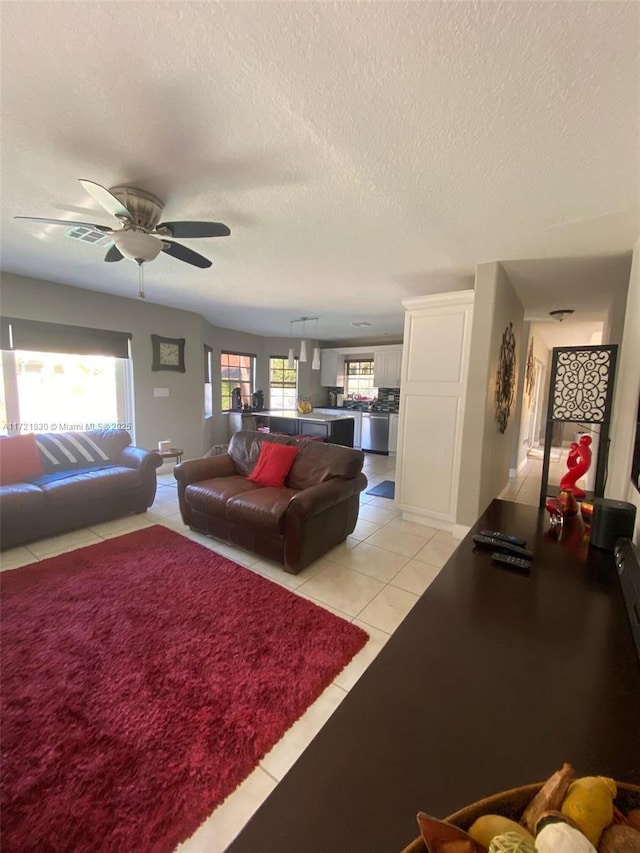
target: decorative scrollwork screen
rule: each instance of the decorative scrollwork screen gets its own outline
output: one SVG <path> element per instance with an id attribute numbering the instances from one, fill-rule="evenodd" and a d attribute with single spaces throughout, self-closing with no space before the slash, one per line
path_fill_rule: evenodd
<path id="1" fill-rule="evenodd" d="M 554 423 L 560 422 L 599 425 L 599 439 L 593 496 L 600 497 L 604 495 L 609 444 L 609 434 L 617 351 L 617 345 L 553 348 L 548 407 L 540 498 L 540 506 L 544 506 L 548 492 L 549 465 Z"/>
<path id="2" fill-rule="evenodd" d="M 612 353 L 610 347 L 563 349 L 557 352 L 552 418 L 557 421 L 589 423 L 603 423 L 606 414 L 607 392 L 610 384 L 612 364 Z"/>

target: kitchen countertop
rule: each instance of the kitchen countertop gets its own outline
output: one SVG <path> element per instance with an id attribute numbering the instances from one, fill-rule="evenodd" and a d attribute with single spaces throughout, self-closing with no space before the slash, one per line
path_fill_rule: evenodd
<path id="1" fill-rule="evenodd" d="M 312 413 L 304 414 L 287 410 L 268 410 L 246 414 L 253 414 L 259 417 L 269 417 L 308 421 L 323 423 L 327 423 L 339 420 L 352 419 L 353 415 L 346 411 L 343 414 L 329 415 L 311 412 Z"/>

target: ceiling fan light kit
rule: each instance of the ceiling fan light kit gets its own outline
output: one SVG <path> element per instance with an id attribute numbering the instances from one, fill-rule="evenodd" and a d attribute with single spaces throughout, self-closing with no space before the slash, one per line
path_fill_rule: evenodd
<path id="1" fill-rule="evenodd" d="M 163 243 L 156 238 L 142 231 L 134 230 L 126 230 L 113 236 L 112 239 L 120 254 L 125 258 L 139 262 L 148 262 L 154 260 L 163 248 Z"/>
<path id="2" fill-rule="evenodd" d="M 73 221 L 19 216 L 13 218 L 64 226 L 67 230 L 74 227 L 91 229 L 106 233 L 113 243 L 103 260 L 108 263 L 118 262 L 124 258 L 135 261 L 140 267 L 140 297 L 145 298 L 142 283 L 142 264 L 152 261 L 162 252 L 191 265 L 203 269 L 211 267 L 211 261 L 194 251 L 170 238 L 195 238 L 229 236 L 230 230 L 225 224 L 217 222 L 195 221 L 160 222 L 164 204 L 157 197 L 141 189 L 120 185 L 108 189 L 92 181 L 79 179 L 82 186 L 108 213 L 117 219 L 121 227 L 112 229 L 106 226 Z"/>

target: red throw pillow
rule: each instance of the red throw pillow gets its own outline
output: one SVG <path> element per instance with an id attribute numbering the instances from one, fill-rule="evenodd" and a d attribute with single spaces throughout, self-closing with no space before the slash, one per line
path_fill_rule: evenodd
<path id="1" fill-rule="evenodd" d="M 39 452 L 37 446 L 35 434 L 31 433 L 0 437 L 0 485 L 6 485 L 30 479 L 42 474 L 43 470 Z"/>
<path id="2" fill-rule="evenodd" d="M 296 445 L 292 446 L 279 444 L 271 442 L 263 442 L 258 459 L 254 468 L 248 479 L 261 485 L 280 488 L 284 486 L 285 480 L 292 466 L 299 449 Z"/>

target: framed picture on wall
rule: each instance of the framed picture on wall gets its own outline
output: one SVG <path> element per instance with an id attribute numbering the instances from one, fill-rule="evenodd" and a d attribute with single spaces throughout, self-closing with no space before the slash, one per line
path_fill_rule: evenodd
<path id="1" fill-rule="evenodd" d="M 152 334 L 151 336 L 153 357 L 152 362 L 152 371 L 158 371 L 165 370 L 185 373 L 185 358 L 184 354 L 185 346 L 185 339 L 181 338 L 177 339 L 164 337 Z"/>

